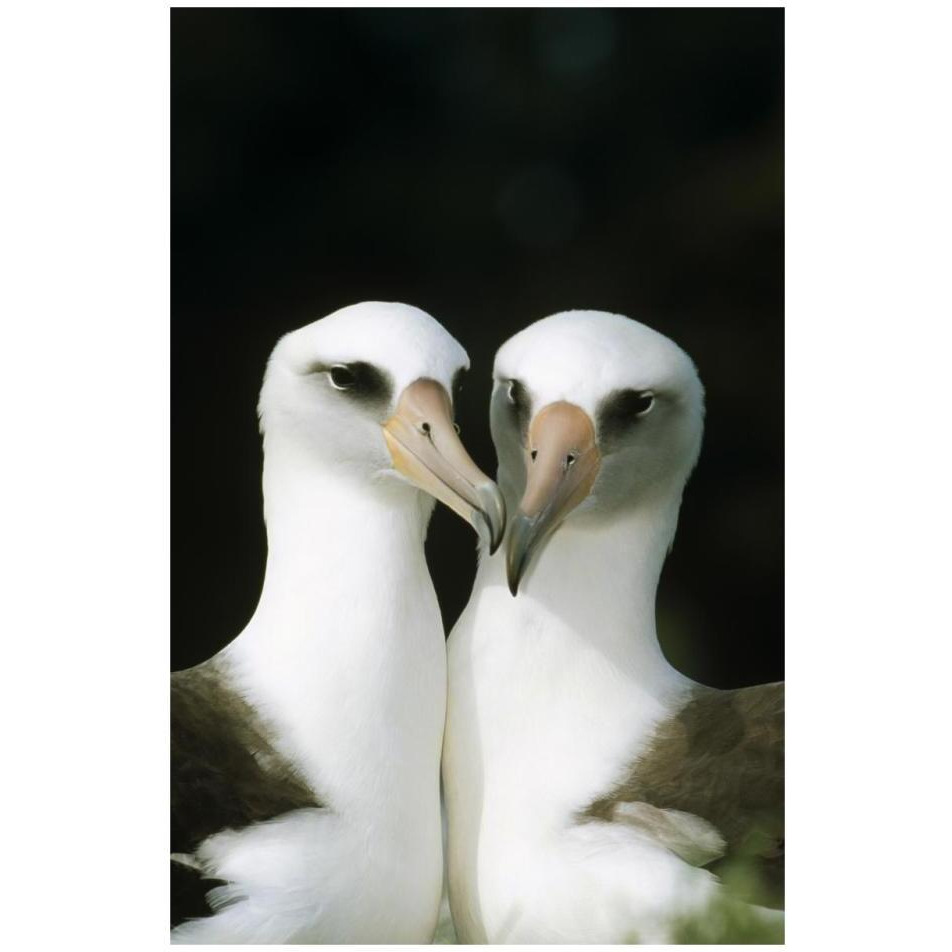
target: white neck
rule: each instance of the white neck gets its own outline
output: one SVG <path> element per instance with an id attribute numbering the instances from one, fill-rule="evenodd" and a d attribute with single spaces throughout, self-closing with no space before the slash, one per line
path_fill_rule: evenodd
<path id="1" fill-rule="evenodd" d="M 557 618 L 561 626 L 574 632 L 586 648 L 602 655 L 613 667 L 649 690 L 656 681 L 665 690 L 673 670 L 663 655 L 658 642 L 656 624 L 656 594 L 661 571 L 675 534 L 681 494 L 653 499 L 607 518 L 581 512 L 556 530 L 535 557 L 509 607 L 515 613 Z M 492 560 L 483 559 L 480 584 L 503 584 L 505 560 L 501 549 Z M 515 511 L 515 503 L 507 499 L 507 504 Z"/>
<path id="2" fill-rule="evenodd" d="M 423 494 L 392 476 L 372 481 L 342 469 L 338 472 L 320 468 L 292 443 L 266 436 L 263 475 L 264 512 L 268 541 L 268 559 L 263 589 L 257 612 L 304 608 L 319 612 L 325 610 L 331 582 L 361 593 L 390 591 L 409 576 L 426 571 L 423 544 L 432 505 Z"/>
<path id="3" fill-rule="evenodd" d="M 336 809 L 385 816 L 407 805 L 431 810 L 438 795 L 438 768 L 445 704 L 445 652 L 441 617 L 422 549 L 431 505 L 420 492 L 394 479 L 372 482 L 318 468 L 289 442 L 266 437 L 263 484 L 269 553 L 263 590 L 255 615 L 227 652 L 243 690 L 279 731 L 279 746 L 300 765 L 313 788 Z"/>

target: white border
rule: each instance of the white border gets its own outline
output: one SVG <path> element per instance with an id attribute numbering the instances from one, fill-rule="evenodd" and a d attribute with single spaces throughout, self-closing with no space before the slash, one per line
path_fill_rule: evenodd
<path id="1" fill-rule="evenodd" d="M 141 949 L 165 946 L 168 561 L 168 7 L 116 3 L 7 5 L 0 32 L 4 146 L 2 155 L 3 375 L 2 543 L 5 758 L 5 940 L 10 947 Z M 788 809 L 790 821 L 788 942 L 794 948 L 929 947 L 941 943 L 946 887 L 947 733 L 949 535 L 949 195 L 948 34 L 942 6 L 794 2 L 787 11 L 787 560 L 788 675 L 791 686 Z"/>

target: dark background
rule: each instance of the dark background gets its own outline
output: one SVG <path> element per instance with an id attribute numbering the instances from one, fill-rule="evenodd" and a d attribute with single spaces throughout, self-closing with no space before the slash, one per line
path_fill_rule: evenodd
<path id="1" fill-rule="evenodd" d="M 502 341 L 538 317 L 569 308 L 606 309 L 638 318 L 678 341 L 695 359 L 707 391 L 707 427 L 701 459 L 685 495 L 679 532 L 659 592 L 659 628 L 665 652 L 682 671 L 706 683 L 726 687 L 777 679 L 783 675 L 783 10 L 738 9 L 606 10 L 179 10 L 172 10 L 172 668 L 184 667 L 209 657 L 238 633 L 256 608 L 266 553 L 260 494 L 260 444 L 254 409 L 266 359 L 278 336 L 344 305 L 370 299 L 406 301 L 429 311 L 466 346 L 473 364 L 457 411 L 468 450 L 487 473 L 496 472 L 487 416 L 493 354 Z M 474 568 L 474 537 L 459 518 L 439 506 L 426 547 L 448 629 L 468 599 Z"/>

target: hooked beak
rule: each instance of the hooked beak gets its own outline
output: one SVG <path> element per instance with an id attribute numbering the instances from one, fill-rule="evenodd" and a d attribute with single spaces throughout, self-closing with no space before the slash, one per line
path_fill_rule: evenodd
<path id="1" fill-rule="evenodd" d="M 501 541 L 505 526 L 505 503 L 497 485 L 477 468 L 462 445 L 453 422 L 450 398 L 443 386 L 431 379 L 421 378 L 409 385 L 401 395 L 394 414 L 383 426 L 384 436 L 395 468 L 415 485 L 445 504 L 471 524 L 493 554 Z"/>
<path id="2" fill-rule="evenodd" d="M 511 524 L 507 554 L 507 580 L 512 596 L 517 594 L 520 582 L 534 555 L 542 548 L 545 541 L 571 511 L 589 495 L 598 473 L 601 459 L 597 446 L 594 426 L 589 416 L 577 406 L 566 402 L 557 402 L 544 407 L 534 418 L 529 428 L 526 458 L 527 484 L 518 512 Z"/>

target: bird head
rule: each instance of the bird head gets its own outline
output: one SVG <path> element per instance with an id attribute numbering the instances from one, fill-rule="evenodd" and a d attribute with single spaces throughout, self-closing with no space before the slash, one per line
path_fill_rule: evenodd
<path id="1" fill-rule="evenodd" d="M 544 318 L 515 335 L 500 348 L 495 359 L 491 425 L 500 463 L 499 480 L 509 499 L 520 499 L 517 511 L 511 515 L 507 546 L 507 577 L 513 596 L 533 559 L 540 559 L 548 539 L 566 522 L 595 527 L 619 516 L 625 509 L 679 498 L 699 454 L 703 425 L 703 389 L 691 359 L 671 340 L 644 325 L 619 315 L 592 311 L 570 311 Z"/>
<path id="2" fill-rule="evenodd" d="M 308 465 L 342 478 L 381 482 L 397 480 L 440 500 L 472 524 L 492 551 L 499 543 L 505 528 L 504 500 L 494 482 L 477 468 L 460 440 L 454 420 L 453 397 L 469 361 L 465 350 L 437 321 L 423 311 L 405 304 L 366 302 L 344 308 L 284 336 L 271 353 L 259 401 L 259 414 L 266 450 L 291 454 Z"/>

